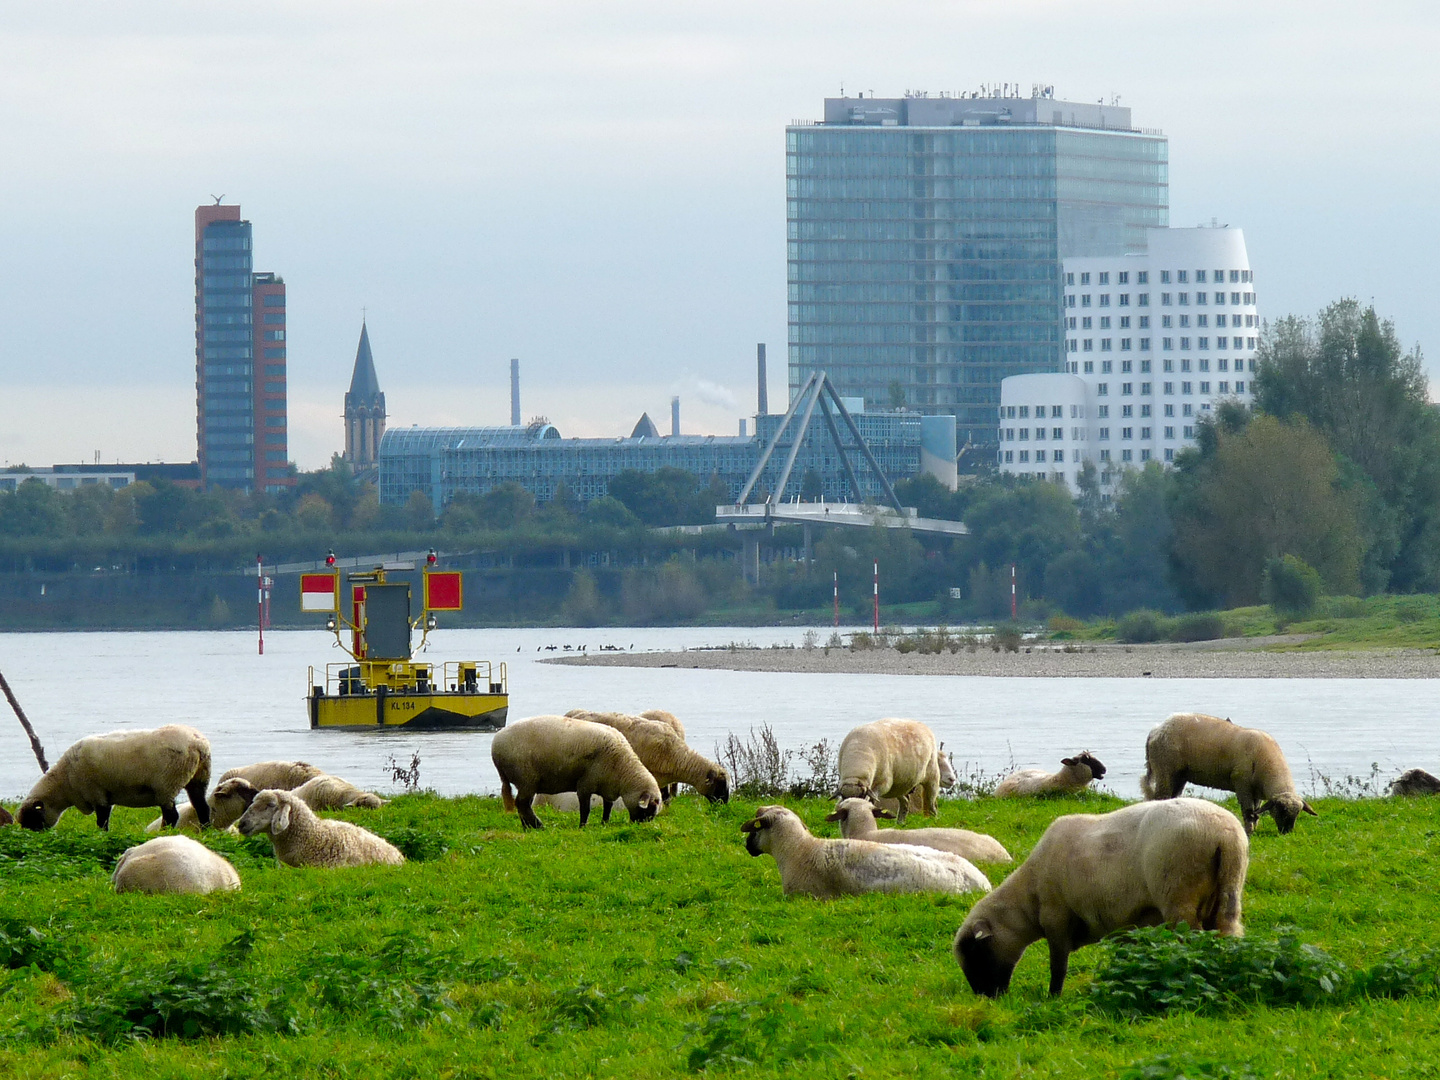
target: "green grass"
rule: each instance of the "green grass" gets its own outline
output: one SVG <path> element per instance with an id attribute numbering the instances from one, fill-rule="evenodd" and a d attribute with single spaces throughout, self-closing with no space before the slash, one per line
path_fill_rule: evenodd
<path id="1" fill-rule="evenodd" d="M 867 896 L 828 902 L 782 897 L 773 859 L 746 855 L 739 830 L 754 804 L 712 807 L 686 797 L 654 824 L 576 828 L 576 817 L 549 813 L 546 831 L 524 836 L 495 799 L 401 797 L 379 812 L 346 812 L 422 857 L 403 867 L 322 871 L 276 868 L 262 839 L 208 838 L 238 864 L 244 892 L 206 897 L 113 895 L 108 866 L 152 815 L 117 810 L 109 838 L 72 812 L 48 835 L 0 829 L 0 966 L 0 987 L 0 1076 L 149 1078 L 676 1076 L 894 1077 L 899 1076 L 1434 1076 L 1440 1056 L 1440 1000 L 1431 993 L 1390 1000 L 1352 993 L 1331 1004 L 1280 1007 L 1240 1004 L 1131 1021 L 1099 1008 L 1088 991 L 1111 946 L 1076 953 L 1064 997 L 1049 1001 L 1044 943 L 1026 953 L 1009 996 L 995 1003 L 972 996 L 949 950 L 971 897 Z M 1319 801 L 1319 813 L 1282 839 L 1266 819 L 1254 841 L 1244 915 L 1251 938 L 1272 939 L 1283 926 L 1348 967 L 1364 970 L 1386 952 L 1440 945 L 1440 800 Z M 1022 859 L 1054 816 L 1114 808 L 1117 799 L 943 802 L 940 821 L 993 833 Z M 820 836 L 828 803 L 792 803 Z M 997 883 L 1007 868 L 986 867 Z"/>

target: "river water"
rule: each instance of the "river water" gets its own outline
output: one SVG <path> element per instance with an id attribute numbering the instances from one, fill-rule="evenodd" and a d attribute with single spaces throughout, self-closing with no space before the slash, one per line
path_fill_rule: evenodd
<path id="1" fill-rule="evenodd" d="M 962 772 L 998 773 L 1012 766 L 1058 768 L 1059 757 L 1090 748 L 1110 769 L 1101 787 L 1136 798 L 1147 730 L 1173 711 L 1204 711 L 1268 730 L 1281 742 L 1302 789 L 1314 791 L 1317 776 L 1366 775 L 1377 762 L 1385 779 L 1415 765 L 1440 773 L 1440 730 L 1435 721 L 1435 686 L 1431 680 L 1258 679 L 1095 679 L 793 674 L 553 665 L 536 662 L 569 646 L 597 651 L 603 643 L 637 651 L 743 643 L 798 644 L 804 628 L 651 628 L 607 630 L 533 629 L 442 630 L 434 636 L 427 660 L 484 659 L 508 664 L 512 720 L 579 707 L 633 712 L 664 707 L 685 721 L 691 746 L 709 757 L 727 734 L 769 723 L 783 747 L 798 749 L 828 738 L 835 745 L 852 726 L 885 716 L 913 717 L 931 725 Z M 319 629 L 267 633 L 265 655 L 258 656 L 254 632 L 41 633 L 0 635 L 0 666 L 54 761 L 69 744 L 88 734 L 178 722 L 195 725 L 211 739 L 215 776 L 232 767 L 270 758 L 305 760 L 367 788 L 395 789 L 386 761 L 420 755 L 420 784 L 444 794 L 498 791 L 485 733 L 310 730 L 305 707 L 308 667 L 343 660 L 330 635 Z M 23 732 L 0 701 L 0 795 L 11 801 L 28 791 L 39 771 Z"/>

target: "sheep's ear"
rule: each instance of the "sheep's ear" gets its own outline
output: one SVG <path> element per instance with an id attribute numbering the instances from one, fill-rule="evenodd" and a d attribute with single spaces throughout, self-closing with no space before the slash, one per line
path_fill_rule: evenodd
<path id="1" fill-rule="evenodd" d="M 837 809 L 823 819 L 827 822 L 834 822 L 843 820 L 846 815 Z"/>
<path id="2" fill-rule="evenodd" d="M 878 818 L 889 819 L 893 819 L 897 816 L 886 809 L 877 806 L 873 811 L 873 816 Z"/>
<path id="3" fill-rule="evenodd" d="M 291 810 L 289 805 L 283 802 L 278 805 L 275 813 L 272 818 L 270 829 L 272 834 L 277 835 L 290 827 Z"/>
<path id="4" fill-rule="evenodd" d="M 757 819 L 744 822 L 741 827 L 742 833 L 752 833 L 758 831 L 760 824 Z"/>
<path id="5" fill-rule="evenodd" d="M 1062 759 L 1062 764 L 1066 766 L 1073 766 L 1077 764 L 1077 758 L 1067 757 Z"/>
<path id="6" fill-rule="evenodd" d="M 1312 808 L 1308 801 L 1302 801 L 1302 807 L 1303 811 L 1313 816 L 1319 816 L 1317 811 Z"/>
<path id="7" fill-rule="evenodd" d="M 971 938 L 976 941 L 980 941 L 985 940 L 993 936 L 993 932 L 987 921 L 981 921 L 975 925 L 971 934 Z"/>

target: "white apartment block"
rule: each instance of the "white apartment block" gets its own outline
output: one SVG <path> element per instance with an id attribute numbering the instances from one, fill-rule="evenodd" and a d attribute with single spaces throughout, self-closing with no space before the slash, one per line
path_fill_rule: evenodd
<path id="1" fill-rule="evenodd" d="M 1066 258 L 1062 266 L 1066 372 L 1011 376 L 1001 381 L 998 464 L 1001 471 L 1074 485 L 1086 460 L 1095 463 L 1104 493 L 1112 492 L 1121 471 L 1154 460 L 1169 464 L 1180 450 L 1195 443 L 1195 422 L 1227 398 L 1249 405 L 1260 328 L 1254 283 L 1241 230 L 1225 227 L 1148 230 L 1145 252 L 1115 256 Z"/>

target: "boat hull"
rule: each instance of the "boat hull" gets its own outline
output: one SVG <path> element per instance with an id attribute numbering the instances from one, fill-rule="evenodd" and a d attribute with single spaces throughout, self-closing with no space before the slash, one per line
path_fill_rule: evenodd
<path id="1" fill-rule="evenodd" d="M 461 730 L 498 731 L 505 726 L 508 713 L 508 694 L 445 692 L 393 694 L 380 690 L 373 693 L 332 695 L 311 693 L 307 699 L 311 728 L 364 729 L 403 727 L 407 730 Z"/>

